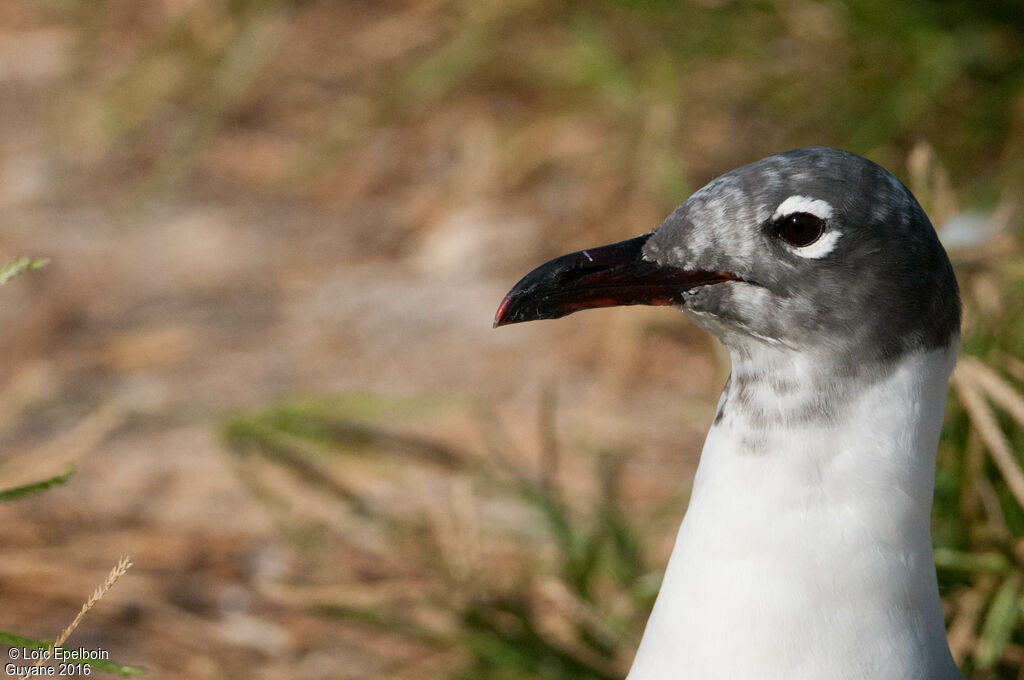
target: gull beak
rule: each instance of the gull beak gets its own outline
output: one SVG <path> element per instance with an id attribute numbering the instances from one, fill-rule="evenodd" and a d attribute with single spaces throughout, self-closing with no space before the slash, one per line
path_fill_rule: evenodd
<path id="1" fill-rule="evenodd" d="M 688 270 L 660 264 L 644 259 L 643 248 L 651 233 L 622 242 L 563 255 L 536 268 L 520 280 L 503 299 L 496 313 L 494 327 L 535 320 L 559 318 L 584 309 L 629 305 L 676 305 L 682 303 L 684 292 L 697 286 L 740 279 L 732 274 Z"/>

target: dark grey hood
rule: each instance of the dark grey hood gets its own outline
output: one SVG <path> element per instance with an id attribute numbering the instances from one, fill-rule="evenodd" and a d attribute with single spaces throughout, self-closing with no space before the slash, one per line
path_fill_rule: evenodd
<path id="1" fill-rule="evenodd" d="M 947 346 L 960 330 L 959 290 L 948 258 L 928 218 L 910 192 L 889 172 L 860 156 L 822 146 L 781 153 L 729 172 L 700 189 L 649 234 L 620 244 L 562 256 L 531 272 L 505 297 L 495 325 L 564 315 L 582 309 L 623 304 L 669 304 L 677 306 L 732 348 L 741 351 L 751 343 L 767 343 L 782 348 L 823 350 L 852 362 L 894 360 L 907 352 Z M 808 245 L 795 245 L 779 235 L 781 222 L 798 218 L 819 226 L 820 236 Z"/>

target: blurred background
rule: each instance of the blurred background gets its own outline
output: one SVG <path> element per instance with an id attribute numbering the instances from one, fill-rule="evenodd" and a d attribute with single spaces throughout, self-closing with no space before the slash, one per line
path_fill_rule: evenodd
<path id="1" fill-rule="evenodd" d="M 84 620 L 67 644 L 95 647 L 158 678 L 616 679 L 627 671 L 686 503 L 702 439 L 729 367 L 719 347 L 672 310 L 628 308 L 494 330 L 490 320 L 503 294 L 527 270 L 556 254 L 641 234 L 713 176 L 779 151 L 818 143 L 841 147 L 883 163 L 913 189 L 939 229 L 958 270 L 966 307 L 963 350 L 940 448 L 934 531 L 951 646 L 971 678 L 1024 678 L 1024 471 L 1024 262 L 1020 244 L 1024 187 L 1024 8 L 1018 0 L 969 1 L 691 0 L 18 0 L 0 3 L 0 261 L 35 255 L 51 262 L 0 287 L 0 489 L 51 477 L 73 460 L 77 472 L 57 488 L 0 505 L 0 631 L 53 640 L 123 553 L 137 564 Z"/>

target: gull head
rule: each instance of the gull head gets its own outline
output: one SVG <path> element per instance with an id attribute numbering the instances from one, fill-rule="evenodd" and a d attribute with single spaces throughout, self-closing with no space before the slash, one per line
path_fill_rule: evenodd
<path id="1" fill-rule="evenodd" d="M 860 156 L 830 148 L 814 147 L 777 154 L 719 176 L 695 193 L 652 232 L 626 241 L 564 255 L 536 268 L 513 287 L 499 306 L 494 326 L 563 316 L 588 308 L 639 304 L 676 306 L 733 350 L 743 353 L 768 345 L 784 351 L 824 351 L 852 362 L 891 361 L 909 352 L 946 347 L 960 332 L 960 300 L 952 267 L 927 216 L 907 188 L 887 170 Z"/>

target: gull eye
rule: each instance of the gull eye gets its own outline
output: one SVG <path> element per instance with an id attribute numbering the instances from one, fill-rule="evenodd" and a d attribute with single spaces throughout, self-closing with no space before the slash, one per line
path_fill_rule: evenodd
<path id="1" fill-rule="evenodd" d="M 777 236 L 796 247 L 805 247 L 811 245 L 819 239 L 825 230 L 825 220 L 813 214 L 799 212 L 787 215 L 779 219 L 775 225 Z"/>

